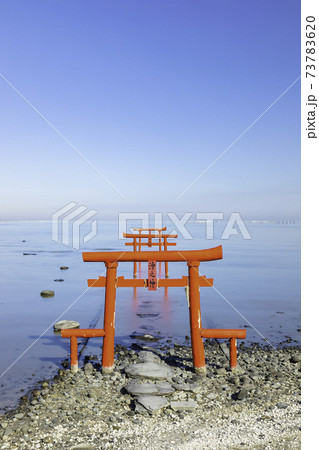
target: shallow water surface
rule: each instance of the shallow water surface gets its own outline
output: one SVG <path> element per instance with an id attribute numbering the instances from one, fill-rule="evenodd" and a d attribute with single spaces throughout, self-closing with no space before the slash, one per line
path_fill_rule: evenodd
<path id="1" fill-rule="evenodd" d="M 81 251 L 100 250 L 127 250 L 123 240 L 118 240 L 117 222 L 99 222 L 98 235 L 79 250 L 51 241 L 51 222 L 9 222 L 0 224 L 1 239 L 0 266 L 0 386 L 1 397 L 0 408 L 13 407 L 18 399 L 40 379 L 52 376 L 60 366 L 61 361 L 68 356 L 70 341 L 53 332 L 53 324 L 62 319 L 77 320 L 83 329 L 93 326 L 102 327 L 104 296 L 103 288 L 87 288 L 86 279 L 103 275 L 105 271 L 102 263 L 83 263 Z M 223 260 L 200 264 L 200 273 L 214 279 L 214 288 L 201 288 L 202 323 L 204 328 L 247 328 L 247 341 L 267 342 L 275 347 L 289 336 L 300 344 L 300 226 L 295 224 L 268 224 L 250 223 L 246 224 L 252 239 L 244 240 L 240 234 L 225 240 L 220 240 L 224 224 L 215 224 L 215 240 L 206 240 L 204 224 L 192 223 L 187 226 L 194 239 L 189 241 L 178 237 L 176 249 L 198 249 L 223 245 Z M 161 337 L 163 344 L 170 335 L 182 341 L 189 332 L 187 301 L 184 288 L 162 288 L 153 293 L 145 289 L 122 288 L 117 290 L 116 321 L 116 342 L 130 344 L 132 340 L 129 335 L 146 333 Z M 187 275 L 187 265 L 180 263 L 170 263 L 169 268 L 170 278 Z M 88 351 L 100 356 L 101 338 L 89 340 Z M 132 263 L 121 263 L 117 274 L 132 277 Z M 39 293 L 47 288 L 55 291 L 54 297 L 44 299 Z M 142 262 L 139 275 L 142 279 L 147 277 L 147 265 Z M 158 276 L 164 277 L 164 265 L 158 269 Z M 61 270 L 59 266 L 68 266 L 69 270 Z"/>

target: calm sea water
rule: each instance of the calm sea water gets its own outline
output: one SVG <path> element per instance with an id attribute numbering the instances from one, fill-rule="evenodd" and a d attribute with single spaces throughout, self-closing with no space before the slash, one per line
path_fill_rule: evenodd
<path id="1" fill-rule="evenodd" d="M 102 327 L 103 288 L 87 288 L 86 278 L 95 278 L 104 272 L 103 263 L 83 263 L 81 251 L 98 250 L 127 250 L 123 240 L 118 239 L 118 226 L 116 222 L 99 222 L 98 235 L 78 250 L 52 241 L 51 222 L 9 222 L 0 224 L 1 241 L 0 264 L 0 409 L 14 406 L 20 397 L 39 380 L 51 376 L 60 368 L 61 361 L 68 356 L 69 342 L 53 332 L 53 324 L 60 319 L 76 320 L 86 329 L 99 318 L 95 327 Z M 201 299 L 203 328 L 247 328 L 247 341 L 269 342 L 274 347 L 289 337 L 300 344 L 300 225 L 294 224 L 246 223 L 252 239 L 244 240 L 240 233 L 225 240 L 220 239 L 226 223 L 220 222 L 215 225 L 215 239 L 205 239 L 205 223 L 188 223 L 188 230 L 194 239 L 188 240 L 178 237 L 176 249 L 194 249 L 214 247 L 223 244 L 224 260 L 200 264 L 201 274 L 214 278 L 214 288 L 201 288 Z M 164 287 L 153 293 L 141 288 L 135 294 L 132 288 L 117 289 L 116 330 L 116 341 L 128 344 L 132 333 L 147 333 L 163 336 L 163 342 L 172 335 L 182 341 L 189 332 L 187 301 L 184 288 L 170 288 L 166 294 Z M 187 274 L 186 263 L 170 263 L 170 277 L 180 277 Z M 101 339 L 90 339 L 88 351 L 100 356 Z M 119 275 L 132 276 L 132 264 L 122 263 L 119 267 Z M 45 289 L 55 290 L 55 297 L 42 299 L 40 292 Z M 140 277 L 146 277 L 146 264 L 142 263 Z M 157 316 L 144 318 L 137 314 L 151 313 Z M 69 270 L 61 271 L 59 266 L 68 266 Z M 83 234 L 89 231 L 84 225 Z M 56 283 L 54 279 L 65 279 Z"/>

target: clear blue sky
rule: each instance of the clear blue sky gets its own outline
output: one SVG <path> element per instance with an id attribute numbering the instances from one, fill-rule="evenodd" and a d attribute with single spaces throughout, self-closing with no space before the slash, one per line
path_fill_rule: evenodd
<path id="1" fill-rule="evenodd" d="M 300 76 L 300 2 L 293 0 L 228 1 L 202 0 L 93 0 L 48 0 L 44 1 L 2 0 L 0 4 L 0 73 L 26 97 L 127 199 L 121 198 L 0 76 L 1 219 L 49 219 L 54 212 L 72 201 L 100 211 L 99 218 L 115 217 L 118 211 L 174 211 L 179 214 L 187 211 L 240 212 L 246 219 L 283 218 L 299 218 L 300 164 L 300 80 L 178 201 L 178 196 L 248 127 Z"/>

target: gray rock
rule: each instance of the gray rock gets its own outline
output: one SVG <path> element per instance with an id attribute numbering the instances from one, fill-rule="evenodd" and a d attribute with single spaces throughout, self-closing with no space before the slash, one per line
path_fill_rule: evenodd
<path id="1" fill-rule="evenodd" d="M 152 336 L 154 335 L 148 334 L 133 334 L 129 337 L 136 339 L 144 341 L 157 341 L 160 339 L 157 337 Z"/>
<path id="2" fill-rule="evenodd" d="M 126 374 L 134 378 L 160 379 L 166 379 L 171 378 L 174 373 L 170 367 L 164 364 L 160 364 L 149 362 L 147 363 L 140 363 L 126 366 L 125 369 Z"/>
<path id="3" fill-rule="evenodd" d="M 75 321 L 63 320 L 54 324 L 54 329 L 55 331 L 59 331 L 62 329 L 73 329 L 81 327 L 79 326 L 81 325 L 77 322 Z"/>
<path id="4" fill-rule="evenodd" d="M 160 362 L 160 360 L 159 356 L 154 353 L 150 351 L 140 351 L 138 355 L 139 361 L 143 363 L 147 363 L 152 362 L 156 363 Z"/>
<path id="5" fill-rule="evenodd" d="M 290 359 L 290 362 L 295 363 L 297 363 L 301 361 L 301 356 L 297 354 L 296 355 L 292 355 Z"/>
<path id="6" fill-rule="evenodd" d="M 218 398 L 218 394 L 216 393 L 209 393 L 206 397 L 208 398 L 206 399 L 213 400 L 215 399 Z"/>
<path id="7" fill-rule="evenodd" d="M 231 376 L 228 381 L 230 381 L 228 382 L 235 385 L 239 383 L 239 378 L 236 376 Z"/>
<path id="8" fill-rule="evenodd" d="M 288 404 L 281 402 L 280 402 L 276 404 L 276 407 L 280 409 L 286 409 L 288 406 Z"/>
<path id="9" fill-rule="evenodd" d="M 176 391 L 174 389 L 169 383 L 161 383 L 157 384 L 145 383 L 130 382 L 125 388 L 127 392 L 134 396 L 146 395 L 150 396 L 151 395 L 169 395 Z"/>
<path id="10" fill-rule="evenodd" d="M 91 375 L 93 373 L 94 369 L 91 363 L 88 363 L 84 364 L 84 373 L 87 375 Z"/>
<path id="11" fill-rule="evenodd" d="M 182 410 L 192 410 L 196 408 L 197 408 L 197 402 L 192 400 L 187 400 L 189 401 L 172 401 L 170 404 L 171 408 L 175 411 Z"/>
<path id="12" fill-rule="evenodd" d="M 236 399 L 238 400 L 242 400 L 248 396 L 248 390 L 246 388 L 242 388 L 236 395 Z"/>
<path id="13" fill-rule="evenodd" d="M 189 384 L 191 383 L 178 383 L 173 385 L 174 388 L 179 391 L 184 391 L 188 392 L 197 393 L 201 392 L 201 388 L 199 384 L 195 383 Z"/>
<path id="14" fill-rule="evenodd" d="M 136 406 L 138 411 L 141 412 L 139 408 L 140 406 L 150 413 L 152 413 L 160 410 L 168 404 L 167 399 L 159 396 L 150 395 L 152 396 L 146 395 L 144 396 L 140 396 L 136 398 Z"/>
<path id="15" fill-rule="evenodd" d="M 222 367 L 221 368 L 215 369 L 215 373 L 218 375 L 225 375 L 226 373 L 226 369 Z"/>
<path id="16" fill-rule="evenodd" d="M 54 291 L 50 290 L 45 290 L 41 291 L 40 295 L 43 297 L 53 297 L 55 295 Z"/>

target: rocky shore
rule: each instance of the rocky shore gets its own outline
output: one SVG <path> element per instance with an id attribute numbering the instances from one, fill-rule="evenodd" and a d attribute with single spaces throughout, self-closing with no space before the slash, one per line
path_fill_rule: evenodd
<path id="1" fill-rule="evenodd" d="M 231 372 L 226 352 L 215 340 L 206 340 L 205 345 L 207 376 L 194 375 L 190 346 L 175 344 L 171 347 L 160 344 L 155 348 L 136 344 L 130 349 L 117 345 L 116 350 L 116 361 L 113 374 L 102 375 L 98 358 L 94 355 L 87 355 L 81 368 L 74 374 L 68 369 L 61 369 L 53 380 L 43 381 L 40 386 L 21 399 L 19 407 L 0 417 L 0 449 L 114 449 L 283 449 L 300 448 L 300 411 L 301 407 L 300 388 L 300 347 L 285 346 L 275 349 L 254 344 L 249 347 L 240 346 L 238 352 L 238 367 Z"/>

